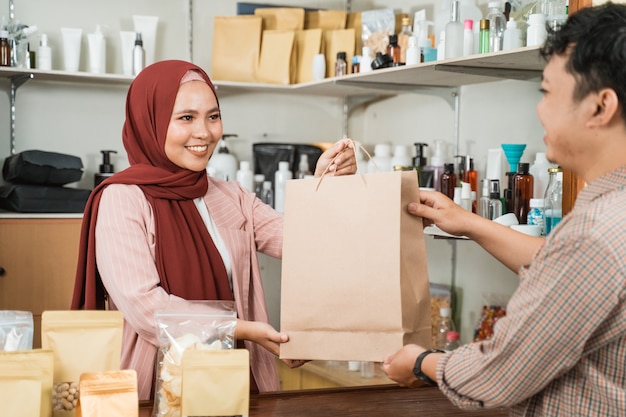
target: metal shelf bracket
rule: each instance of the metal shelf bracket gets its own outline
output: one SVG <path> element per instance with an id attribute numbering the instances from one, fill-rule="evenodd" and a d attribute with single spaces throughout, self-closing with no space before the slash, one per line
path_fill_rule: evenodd
<path id="1" fill-rule="evenodd" d="M 16 153 L 15 145 L 16 133 L 15 135 L 16 125 L 16 98 L 17 90 L 22 84 L 31 79 L 35 76 L 31 73 L 29 74 L 22 74 L 14 76 L 10 78 L 10 154 L 13 155 Z"/>

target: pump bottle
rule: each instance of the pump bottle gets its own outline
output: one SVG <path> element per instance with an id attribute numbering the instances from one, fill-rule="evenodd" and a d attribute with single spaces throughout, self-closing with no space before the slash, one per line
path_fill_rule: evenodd
<path id="1" fill-rule="evenodd" d="M 135 44 L 133 50 L 133 73 L 135 76 L 144 68 L 145 64 L 145 51 L 143 45 L 142 36 L 140 32 L 136 32 L 136 37 Z"/>
<path id="2" fill-rule="evenodd" d="M 237 136 L 232 134 L 224 134 L 221 140 L 219 141 L 217 153 L 214 153 L 209 160 L 207 167 L 215 170 L 214 176 L 229 181 L 235 181 L 239 164 L 237 158 L 232 154 L 230 152 L 225 141 L 226 138 L 232 136 Z"/>
<path id="3" fill-rule="evenodd" d="M 289 161 L 280 161 L 278 164 L 278 169 L 275 173 L 274 184 L 275 191 L 274 196 L 274 208 L 279 212 L 283 213 L 285 208 L 285 189 L 287 181 L 293 178 L 293 175 L 289 168 Z"/>
<path id="4" fill-rule="evenodd" d="M 118 152 L 114 150 L 101 150 L 102 158 L 102 163 L 99 167 L 99 172 L 94 175 L 94 187 L 98 186 L 101 182 L 110 177 L 114 174 L 114 167 L 110 160 L 110 154 L 112 153 L 116 154 Z"/>
<path id="5" fill-rule="evenodd" d="M 416 155 L 413 160 L 413 165 L 417 168 L 418 172 L 419 186 L 425 188 L 435 188 L 434 181 L 434 175 L 433 171 L 428 168 L 427 163 L 427 159 L 425 155 L 425 148 L 429 145 L 426 143 L 419 143 L 414 143 L 416 150 Z"/>

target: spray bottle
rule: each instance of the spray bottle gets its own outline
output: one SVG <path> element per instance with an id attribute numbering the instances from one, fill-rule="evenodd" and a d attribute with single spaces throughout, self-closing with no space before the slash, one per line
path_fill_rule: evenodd
<path id="1" fill-rule="evenodd" d="M 101 150 L 102 156 L 102 163 L 99 167 L 99 172 L 94 175 L 94 187 L 98 186 L 101 182 L 110 177 L 114 174 L 114 167 L 110 160 L 110 153 L 118 153 L 113 150 Z"/>

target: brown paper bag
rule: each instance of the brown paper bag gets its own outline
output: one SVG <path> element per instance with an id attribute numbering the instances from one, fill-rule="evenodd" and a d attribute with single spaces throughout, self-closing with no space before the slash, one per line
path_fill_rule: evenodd
<path id="1" fill-rule="evenodd" d="M 316 11 L 310 11 L 305 13 L 305 20 L 304 29 L 315 29 L 317 28 L 325 30 L 337 30 L 346 28 L 346 22 L 347 12 L 340 10 L 320 10 Z"/>
<path id="2" fill-rule="evenodd" d="M 211 63 L 211 76 L 213 80 L 220 80 L 244 82 L 255 82 L 260 49 L 261 39 L 262 18 L 258 16 L 246 16 L 215 16 L 214 21 L 213 43 Z"/>
<path id="3" fill-rule="evenodd" d="M 303 30 L 304 26 L 304 20 L 305 12 L 303 8 L 287 7 L 275 7 L 271 8 L 256 8 L 254 12 L 255 16 L 260 16 L 263 20 L 263 30 L 290 30 L 294 31 L 299 30 Z"/>
<path id="4" fill-rule="evenodd" d="M 425 247 L 421 220 L 407 213 L 407 204 L 420 200 L 416 172 L 394 172 L 334 177 L 288 181 L 286 187 L 281 295 L 281 331 L 289 335 L 289 342 L 281 345 L 280 357 L 290 359 L 380 361 L 406 344 L 416 343 L 429 348 L 431 341 L 430 300 Z"/>
<path id="5" fill-rule="evenodd" d="M 303 83 L 313 81 L 313 59 L 316 54 L 320 53 L 322 46 L 322 29 L 311 29 L 309 30 L 297 31 L 295 34 L 296 43 L 297 65 L 296 83 Z"/>
<path id="6" fill-rule="evenodd" d="M 80 396 L 76 408 L 76 417 L 98 417 L 102 416 L 111 417 L 138 417 L 139 411 L 139 402 L 137 388 L 137 375 L 135 370 L 119 370 L 114 371 L 91 373 L 89 372 L 81 374 L 79 385 Z"/>
<path id="7" fill-rule="evenodd" d="M 182 416 L 222 416 L 249 415 L 250 369 L 249 351 L 245 349 L 223 350 L 198 350 L 188 349 L 183 353 L 182 368 Z"/>
<path id="8" fill-rule="evenodd" d="M 52 351 L 48 350 L 37 349 L 33 350 L 0 353 L 0 401 L 2 408 L 0 414 L 13 417 L 49 417 L 52 413 L 52 406 L 51 402 L 52 394 L 54 359 Z"/>
<path id="9" fill-rule="evenodd" d="M 355 29 L 355 55 L 361 55 L 362 51 L 362 27 L 361 12 L 355 12 L 347 14 L 346 29 Z"/>
<path id="10" fill-rule="evenodd" d="M 295 83 L 297 70 L 297 57 L 295 43 L 295 31 L 270 31 L 263 31 L 263 37 L 261 49 L 261 53 L 257 75 L 257 82 L 276 84 L 291 84 Z"/>
<path id="11" fill-rule="evenodd" d="M 352 59 L 355 49 L 355 29 L 343 29 L 341 30 L 328 30 L 324 32 L 324 51 L 326 58 L 326 76 L 330 77 L 334 76 L 334 70 L 337 57 L 337 52 L 346 52 L 346 60 L 350 73 Z"/>

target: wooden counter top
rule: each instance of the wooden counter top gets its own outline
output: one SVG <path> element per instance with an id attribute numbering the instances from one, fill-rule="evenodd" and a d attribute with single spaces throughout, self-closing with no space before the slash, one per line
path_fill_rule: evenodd
<path id="1" fill-rule="evenodd" d="M 391 416 L 414 417 L 433 417 L 437 416 L 456 417 L 476 416 L 487 417 L 505 417 L 509 412 L 505 409 L 484 410 L 476 412 L 470 412 L 457 408 L 436 387 L 427 387 L 412 389 L 403 388 L 396 385 L 377 386 L 280 392 L 254 395 L 250 397 L 249 417 L 352 417 L 372 417 Z M 150 417 L 151 406 L 146 405 L 140 409 L 140 417 Z"/>

